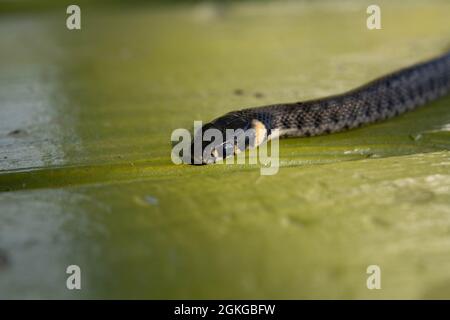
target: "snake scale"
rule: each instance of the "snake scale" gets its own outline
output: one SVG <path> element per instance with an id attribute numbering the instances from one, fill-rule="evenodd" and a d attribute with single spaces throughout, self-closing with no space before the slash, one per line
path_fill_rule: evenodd
<path id="1" fill-rule="evenodd" d="M 215 129 L 225 133 L 226 129 L 256 130 L 256 136 L 264 136 L 264 140 L 259 137 L 253 145 L 248 143 L 244 148 L 255 146 L 274 137 L 274 131 L 281 137 L 305 137 L 333 133 L 350 129 L 390 118 L 416 108 L 445 95 L 450 91 L 450 51 L 439 57 L 402 69 L 374 80 L 360 87 L 344 93 L 319 99 L 301 102 L 278 104 L 232 111 L 218 118 L 203 126 L 202 132 L 208 129 Z M 243 148 L 236 148 L 236 137 L 231 141 L 221 141 L 211 145 L 211 149 L 204 153 L 206 142 L 202 141 L 202 155 L 195 154 L 192 150 L 191 159 L 197 164 L 208 164 L 233 155 L 242 150 Z M 194 141 L 203 138 L 197 133 Z"/>

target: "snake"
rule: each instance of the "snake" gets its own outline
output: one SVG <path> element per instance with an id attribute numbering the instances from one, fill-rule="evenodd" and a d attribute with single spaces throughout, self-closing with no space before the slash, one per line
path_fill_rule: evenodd
<path id="1" fill-rule="evenodd" d="M 334 133 L 352 129 L 392 118 L 426 104 L 449 93 L 450 89 L 450 51 L 429 60 L 417 63 L 378 78 L 355 89 L 339 94 L 322 98 L 298 102 L 274 104 L 264 106 L 247 108 L 230 112 L 207 123 L 195 134 L 191 149 L 190 163 L 203 165 L 213 163 L 235 155 L 249 148 L 253 148 L 276 137 L 307 137 Z M 253 131 L 252 135 L 248 135 L 244 144 L 238 145 L 238 135 L 232 136 L 228 139 L 209 142 L 204 139 L 203 132 L 214 129 L 225 136 L 226 130 L 234 130 L 242 132 Z M 201 143 L 201 148 L 194 149 L 194 143 Z"/>

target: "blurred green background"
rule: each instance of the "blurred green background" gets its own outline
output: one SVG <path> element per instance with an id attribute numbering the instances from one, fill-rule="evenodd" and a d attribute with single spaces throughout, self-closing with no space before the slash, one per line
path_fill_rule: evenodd
<path id="1" fill-rule="evenodd" d="M 225 2 L 173 1 L 168 2 L 80 1 L 82 30 L 72 32 L 66 28 L 66 8 L 72 1 L 0 1 L 0 298 L 275 298 L 299 299 L 310 298 L 450 298 L 450 97 L 443 98 L 417 110 L 389 121 L 348 132 L 318 137 L 280 141 L 280 170 L 276 176 L 261 176 L 259 166 L 241 165 L 196 167 L 172 164 L 170 135 L 175 128 L 190 128 L 195 120 L 207 121 L 235 109 L 266 104 L 303 100 L 343 92 L 384 74 L 443 52 L 450 45 L 449 1 L 378 1 L 382 11 L 382 30 L 366 29 L 366 8 L 372 1 L 229 1 Z M 66 287 L 66 266 L 78 264 L 82 271 L 82 290 L 69 291 Z M 382 267 L 382 290 L 366 289 L 366 267 L 373 264 Z"/>

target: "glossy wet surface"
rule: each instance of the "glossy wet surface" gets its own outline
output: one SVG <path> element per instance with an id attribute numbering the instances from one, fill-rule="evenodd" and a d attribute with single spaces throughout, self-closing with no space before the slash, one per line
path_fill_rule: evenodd
<path id="1" fill-rule="evenodd" d="M 208 120 L 238 108 L 319 97 L 348 90 L 385 73 L 441 53 L 449 42 L 448 4 L 442 1 L 412 2 L 406 11 L 402 2 L 382 2 L 383 30 L 367 31 L 365 24 L 365 7 L 352 1 L 338 10 L 328 4 L 234 4 L 227 6 L 204 5 L 158 7 L 82 8 L 82 31 L 65 30 L 65 9 L 3 15 L 0 20 L 0 191 L 0 298 L 397 298 L 450 297 L 450 100 L 449 96 L 396 119 L 346 133 L 303 139 L 288 139 L 280 142 L 280 170 L 275 176 L 261 176 L 259 166 L 218 165 L 204 167 L 176 166 L 170 161 L 171 132 L 178 127 L 190 128 L 195 120 Z M 76 264 L 82 268 L 82 291 L 66 290 L 66 266 Z M 373 263 L 382 268 L 382 291 L 366 289 L 366 268 Z"/>

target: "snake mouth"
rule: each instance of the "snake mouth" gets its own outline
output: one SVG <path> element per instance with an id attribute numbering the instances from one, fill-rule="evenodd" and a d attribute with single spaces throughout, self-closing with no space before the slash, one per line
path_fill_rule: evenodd
<path id="1" fill-rule="evenodd" d="M 213 130 L 220 133 L 220 129 L 215 126 L 210 122 L 202 127 L 199 131 L 195 133 L 193 142 L 192 142 L 190 150 L 190 160 L 189 164 L 196 165 L 204 165 L 211 164 L 215 163 L 218 159 L 218 154 L 213 151 L 215 145 L 209 141 L 204 139 L 204 133 L 209 130 Z"/>
<path id="2" fill-rule="evenodd" d="M 206 141 L 201 141 L 201 148 L 195 146 L 196 141 L 194 141 L 191 146 L 190 164 L 195 165 L 204 165 L 213 164 L 224 159 L 234 155 L 235 149 L 234 141 L 226 141 L 222 143 L 219 141 L 212 141 L 214 142 Z"/>

